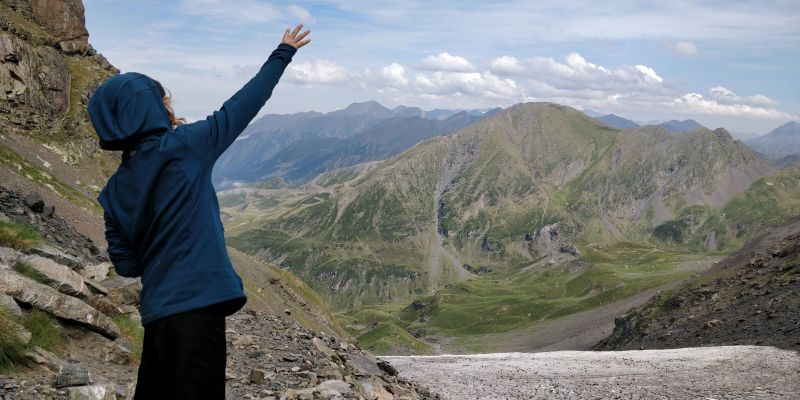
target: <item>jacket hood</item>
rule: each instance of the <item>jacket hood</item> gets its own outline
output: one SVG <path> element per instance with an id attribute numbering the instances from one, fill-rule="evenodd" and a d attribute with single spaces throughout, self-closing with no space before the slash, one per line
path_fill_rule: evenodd
<path id="1" fill-rule="evenodd" d="M 97 88 L 88 105 L 89 116 L 99 137 L 100 147 L 106 150 L 126 150 L 133 149 L 138 141 L 147 136 L 164 134 L 172 128 L 162 97 L 162 89 L 157 82 L 146 75 L 134 72 L 130 72 L 113 76 Z"/>

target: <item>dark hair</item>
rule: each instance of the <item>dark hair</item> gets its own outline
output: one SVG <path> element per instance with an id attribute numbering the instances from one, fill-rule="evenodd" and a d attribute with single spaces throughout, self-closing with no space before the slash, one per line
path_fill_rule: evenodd
<path id="1" fill-rule="evenodd" d="M 175 116 L 174 111 L 171 104 L 171 94 L 166 91 L 161 83 L 157 80 L 153 80 L 160 92 L 169 118 L 171 123 L 173 127 L 180 125 L 186 122 L 186 119 L 181 117 L 180 118 Z"/>

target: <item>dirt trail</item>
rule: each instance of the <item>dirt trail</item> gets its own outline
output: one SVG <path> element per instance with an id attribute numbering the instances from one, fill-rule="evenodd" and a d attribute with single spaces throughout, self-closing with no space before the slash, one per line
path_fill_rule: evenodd
<path id="1" fill-rule="evenodd" d="M 670 399 L 796 399 L 800 390 L 800 355 L 795 352 L 767 347 L 745 346 L 718 347 L 636 351 L 600 352 L 499 353 L 475 355 L 414 356 L 406 357 L 382 357 L 398 369 L 401 375 L 427 386 L 447 399 Z"/>

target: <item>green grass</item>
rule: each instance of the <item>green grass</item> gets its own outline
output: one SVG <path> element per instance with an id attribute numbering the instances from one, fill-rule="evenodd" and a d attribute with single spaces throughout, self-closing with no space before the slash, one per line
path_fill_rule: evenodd
<path id="1" fill-rule="evenodd" d="M 22 251 L 27 250 L 35 246 L 43 240 L 42 236 L 36 231 L 21 224 L 13 222 L 0 222 L 0 246 L 13 248 Z"/>
<path id="2" fill-rule="evenodd" d="M 63 333 L 63 330 L 57 321 L 49 314 L 36 308 L 32 308 L 30 314 L 23 318 L 22 324 L 31 334 L 31 340 L 28 346 L 33 347 L 37 346 L 56 353 L 61 353 L 66 343 L 66 338 Z"/>
<path id="3" fill-rule="evenodd" d="M 26 263 L 19 260 L 14 266 L 14 270 L 27 277 L 32 279 L 37 282 L 45 284 L 51 280 L 48 277 Z"/>
<path id="4" fill-rule="evenodd" d="M 132 342 L 134 345 L 132 352 L 132 362 L 137 363 L 141 360 L 141 356 L 143 347 L 144 329 L 139 322 L 125 315 L 119 315 L 112 318 L 113 322 L 117 325 L 120 330 L 122 337 Z"/>
<path id="5" fill-rule="evenodd" d="M 15 326 L 17 323 L 16 319 L 9 311 L 0 306 L 0 372 L 14 367 L 24 359 L 25 345 L 19 340 Z"/>

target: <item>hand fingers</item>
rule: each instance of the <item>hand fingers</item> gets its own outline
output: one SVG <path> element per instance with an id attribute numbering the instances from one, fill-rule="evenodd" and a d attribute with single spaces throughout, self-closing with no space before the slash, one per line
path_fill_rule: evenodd
<path id="1" fill-rule="evenodd" d="M 298 42 L 296 48 L 299 49 L 299 48 L 304 46 L 312 41 L 309 39 L 306 40 L 305 40 Z"/>
<path id="2" fill-rule="evenodd" d="M 297 40 L 301 40 L 307 36 L 310 32 L 310 30 L 306 30 L 296 37 Z"/>
<path id="3" fill-rule="evenodd" d="M 291 33 L 292 36 L 298 35 L 297 34 L 303 26 L 303 24 L 301 23 L 297 25 Z"/>
<path id="4" fill-rule="evenodd" d="M 290 30 L 291 29 L 287 28 L 286 29 L 283 36 L 284 36 L 284 39 L 288 37 Z"/>

